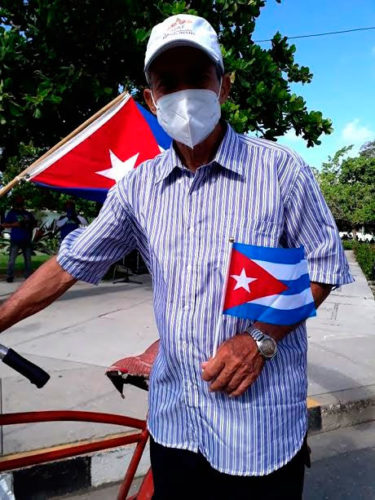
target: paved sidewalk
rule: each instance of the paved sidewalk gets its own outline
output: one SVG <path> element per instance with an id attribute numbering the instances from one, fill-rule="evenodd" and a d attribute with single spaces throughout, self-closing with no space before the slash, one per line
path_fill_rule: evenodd
<path id="1" fill-rule="evenodd" d="M 355 282 L 333 291 L 319 309 L 317 317 L 308 321 L 308 335 L 309 341 L 308 364 L 310 406 L 315 402 L 322 407 L 323 430 L 329 430 L 342 426 L 360 423 L 375 417 L 375 304 L 374 297 L 360 268 L 356 262 L 352 251 L 346 252 Z"/>
<path id="2" fill-rule="evenodd" d="M 15 349 L 50 372 L 52 380 L 40 391 L 2 363 L 0 364 L 1 392 L 1 412 L 9 412 L 48 409 L 76 409 L 120 413 L 144 419 L 147 409 L 147 393 L 131 387 L 125 389 L 125 401 L 120 397 L 104 374 L 105 368 L 120 358 L 141 352 L 157 338 L 152 307 L 152 292 L 150 276 L 136 276 L 143 284 L 103 282 L 97 287 L 79 282 L 59 300 L 37 315 L 23 321 L 2 335 L 1 342 Z M 372 419 L 374 415 L 375 403 L 375 302 L 370 289 L 351 251 L 347 253 L 356 282 L 334 291 L 319 310 L 318 317 L 308 321 L 309 349 L 309 404 L 317 408 L 317 416 L 322 428 L 326 429 Z M 75 423 L 54 423 L 17 426 L 3 429 L 1 437 L 2 453 L 6 454 L 124 431 L 120 427 Z M 19 281 L 12 284 L 0 282 L 0 301 L 19 285 Z M 111 478 L 110 473 L 106 480 L 116 480 L 114 472 Z M 96 468 L 103 468 L 100 460 Z"/>

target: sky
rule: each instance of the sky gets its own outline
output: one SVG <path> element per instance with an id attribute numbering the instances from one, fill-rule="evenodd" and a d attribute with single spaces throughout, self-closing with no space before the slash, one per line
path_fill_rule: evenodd
<path id="1" fill-rule="evenodd" d="M 310 84 L 293 84 L 292 91 L 305 98 L 308 110 L 321 110 L 323 116 L 332 120 L 334 130 L 332 135 L 321 135 L 321 145 L 307 148 L 303 140 L 290 131 L 277 141 L 298 152 L 310 165 L 318 168 L 341 147 L 353 144 L 351 155 L 355 155 L 364 142 L 375 139 L 375 30 L 369 30 L 343 34 L 292 40 L 296 47 L 295 62 L 309 67 L 314 76 Z M 277 31 L 286 36 L 302 35 L 357 28 L 375 26 L 375 0 L 282 0 L 280 5 L 274 0 L 268 0 L 258 19 L 253 37 L 254 40 L 269 39 Z M 270 47 L 270 42 L 260 44 L 265 48 Z"/>

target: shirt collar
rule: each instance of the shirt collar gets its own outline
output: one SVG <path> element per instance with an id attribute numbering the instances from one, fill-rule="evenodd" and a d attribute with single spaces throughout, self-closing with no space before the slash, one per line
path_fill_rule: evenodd
<path id="1" fill-rule="evenodd" d="M 214 158 L 211 163 L 215 163 L 226 169 L 234 172 L 240 175 L 243 173 L 243 166 L 240 160 L 240 151 L 241 145 L 238 135 L 229 124 L 226 124 L 226 131 Z M 185 169 L 186 168 L 182 163 L 172 143 L 171 147 L 167 150 L 161 169 L 154 182 L 157 183 L 165 179 L 173 172 L 175 168 Z"/>

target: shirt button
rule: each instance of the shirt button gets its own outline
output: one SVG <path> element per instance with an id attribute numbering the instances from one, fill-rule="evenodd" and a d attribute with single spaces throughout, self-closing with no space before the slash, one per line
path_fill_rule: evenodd
<path id="1" fill-rule="evenodd" d="M 182 344 L 183 349 L 186 350 L 187 348 L 187 342 L 183 341 Z"/>
<path id="2" fill-rule="evenodd" d="M 188 265 L 187 267 L 187 271 L 192 271 L 192 265 Z"/>

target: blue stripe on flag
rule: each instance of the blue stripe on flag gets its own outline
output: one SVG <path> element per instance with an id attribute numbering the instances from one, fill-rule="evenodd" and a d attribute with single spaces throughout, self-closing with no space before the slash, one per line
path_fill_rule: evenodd
<path id="1" fill-rule="evenodd" d="M 299 322 L 309 317 L 316 316 L 315 304 L 312 302 L 301 307 L 289 310 L 281 309 L 275 309 L 271 307 L 248 303 L 233 307 L 225 310 L 224 314 L 251 320 L 256 320 L 271 324 L 282 325 L 291 325 Z"/>
<path id="2" fill-rule="evenodd" d="M 297 279 L 295 280 L 279 280 L 288 287 L 288 289 L 280 293 L 280 295 L 294 295 L 300 293 L 304 290 L 308 288 L 310 288 L 310 279 L 308 274 L 304 274 Z"/>
<path id="3" fill-rule="evenodd" d="M 156 117 L 142 106 L 138 102 L 136 104 L 143 117 L 146 121 L 150 128 L 159 146 L 160 146 L 164 149 L 168 149 L 170 147 L 172 140 L 170 136 L 164 131 L 158 122 Z"/>
<path id="4" fill-rule="evenodd" d="M 275 263 L 286 264 L 296 264 L 304 259 L 304 250 L 303 246 L 296 248 L 274 248 L 244 244 L 235 242 L 232 247 L 246 256 L 250 259 L 267 261 Z"/>
<path id="5" fill-rule="evenodd" d="M 42 183 L 36 182 L 34 183 L 38 185 L 48 189 L 64 193 L 89 200 L 95 201 L 99 202 L 104 203 L 108 193 L 108 189 L 102 188 L 75 188 L 57 187 Z"/>

